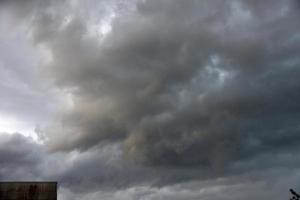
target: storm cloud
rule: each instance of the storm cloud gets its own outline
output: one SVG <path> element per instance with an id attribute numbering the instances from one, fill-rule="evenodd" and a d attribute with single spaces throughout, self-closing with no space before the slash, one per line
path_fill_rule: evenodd
<path id="1" fill-rule="evenodd" d="M 246 1 L 146 1 L 137 3 L 134 12 L 116 18 L 112 24 L 111 33 L 97 43 L 95 37 L 87 36 L 88 26 L 79 16 L 72 19 L 62 28 L 59 16 L 41 16 L 34 25 L 33 39 L 49 48 L 52 58 L 46 67 L 47 75 L 53 77 L 55 84 L 69 93 L 71 100 L 70 107 L 61 112 L 60 127 L 51 127 L 49 131 L 49 147 L 57 150 L 88 149 L 104 141 L 121 141 L 124 145 L 124 156 L 145 164 L 156 165 L 221 167 L 231 160 L 242 159 L 260 152 L 289 148 L 298 140 L 299 96 L 297 92 L 300 84 L 297 78 L 299 72 L 297 54 L 299 50 L 297 20 L 297 8 L 293 7 L 293 1 L 273 4 L 267 1 L 263 3 Z M 265 10 L 267 6 L 273 13 Z"/>
<path id="2" fill-rule="evenodd" d="M 213 191 L 235 192 L 236 196 L 229 196 L 222 199 L 240 199 L 244 195 L 235 190 L 244 191 L 246 187 L 251 191 L 259 191 L 257 195 L 264 198 L 276 198 L 245 179 L 262 176 L 262 171 L 267 173 L 265 181 L 260 182 L 264 187 L 273 176 L 283 177 L 281 182 L 276 178 L 277 188 L 296 183 L 287 168 L 298 174 L 300 131 L 299 121 L 300 113 L 300 62 L 299 57 L 300 49 L 299 2 L 295 0 L 284 1 L 218 0 L 177 0 L 87 1 L 41 1 L 35 0 L 19 1 L 0 1 L 5 18 L 27 28 L 26 38 L 33 47 L 43 51 L 44 59 L 37 64 L 34 72 L 26 76 L 27 80 L 35 76 L 35 82 L 29 84 L 31 89 L 39 82 L 39 95 L 44 90 L 53 91 L 45 96 L 37 98 L 36 102 L 46 101 L 46 96 L 55 93 L 61 100 L 53 113 L 53 106 L 45 110 L 40 102 L 35 119 L 41 117 L 44 110 L 47 115 L 52 115 L 46 125 L 36 131 L 42 135 L 42 144 L 30 144 L 21 136 L 12 136 L 5 146 L 14 141 L 43 150 L 42 155 L 30 155 L 28 160 L 21 160 L 22 152 L 0 149 L 0 156 L 8 163 L 44 167 L 46 162 L 56 166 L 62 166 L 58 161 L 66 159 L 64 170 L 41 172 L 38 177 L 58 180 L 63 183 L 65 199 L 76 198 L 71 195 L 81 188 L 80 198 L 95 199 L 99 196 L 109 199 L 120 199 L 119 193 L 129 199 L 195 199 L 201 197 L 205 199 L 222 198 L 218 196 L 206 197 L 206 189 L 197 192 L 189 187 L 195 181 L 196 188 L 216 186 L 219 178 L 226 180 L 223 186 Z M 177 186 L 191 191 L 181 197 L 174 194 Z M 13 97 L 6 95 L 10 91 L 0 84 L 0 89 L 5 101 Z M 17 160 L 10 160 L 4 156 L 13 153 Z M 13 110 L 8 106 L 3 105 L 0 110 Z M 100 187 L 106 191 L 96 191 Z M 19 113 L 28 113 L 27 109 Z M 247 194 L 251 198 L 258 197 Z M 238 183 L 232 183 L 236 178 Z"/>

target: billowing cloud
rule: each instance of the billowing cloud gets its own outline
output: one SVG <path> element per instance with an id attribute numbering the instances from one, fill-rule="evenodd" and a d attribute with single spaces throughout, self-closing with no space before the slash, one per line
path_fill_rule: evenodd
<path id="1" fill-rule="evenodd" d="M 259 174 L 260 178 L 264 177 L 264 180 L 258 179 L 252 175 L 236 178 L 226 179 L 211 181 L 198 181 L 163 187 L 149 187 L 145 186 L 133 187 L 122 190 L 118 190 L 117 192 L 103 191 L 92 192 L 84 195 L 75 195 L 66 190 L 59 196 L 63 199 L 90 199 L 92 200 L 101 198 L 102 199 L 122 200 L 123 199 L 137 200 L 141 199 L 150 200 L 175 200 L 189 199 L 193 200 L 204 199 L 208 200 L 215 199 L 253 199 L 257 198 L 272 199 L 283 199 L 287 198 L 288 185 L 296 184 L 298 176 L 291 175 L 284 171 L 270 172 L 263 175 Z M 280 180 L 271 176 L 280 176 L 281 180 Z M 275 178 L 276 182 L 272 182 Z"/>
<path id="2" fill-rule="evenodd" d="M 280 198 L 256 187 L 253 182 L 245 182 L 243 177 L 260 176 L 261 172 L 271 173 L 267 181 L 277 174 L 288 184 L 295 184 L 291 174 L 287 174 L 286 169 L 290 169 L 297 174 L 299 145 L 300 84 L 299 52 L 300 48 L 299 31 L 299 6 L 297 0 L 281 1 L 220 0 L 186 1 L 175 0 L 115 1 L 51 1 L 44 3 L 36 0 L 18 1 L 0 1 L 6 12 L 18 21 L 28 25 L 28 36 L 35 47 L 45 49 L 48 58 L 37 68 L 37 79 L 47 83 L 48 88 L 58 91 L 64 101 L 46 128 L 42 127 L 40 132 L 46 135 L 45 145 L 37 147 L 42 149 L 46 148 L 52 152 L 43 153 L 46 159 L 37 163 L 49 163 L 61 169 L 55 172 L 48 169 L 41 177 L 55 179 L 63 183 L 64 199 L 72 198 L 75 189 L 82 188 L 81 198 L 93 199 L 103 196 L 109 199 L 120 199 L 120 195 L 130 199 L 195 199 L 199 198 L 210 199 L 204 190 L 199 192 L 190 189 L 189 181 L 204 182 L 214 188 L 206 191 L 225 192 L 228 196 L 214 196 L 214 198 L 239 199 L 246 195 L 239 192 L 246 189 L 258 191 L 258 196 L 247 194 L 248 198 Z M 215 181 L 220 177 L 230 181 L 220 188 Z M 188 188 L 189 192 L 179 196 L 175 187 Z M 64 159 L 67 166 L 64 170 L 58 162 Z M 114 191 L 97 191 L 97 187 Z M 238 177 L 236 185 L 229 182 Z M 268 183 L 262 181 L 263 188 Z M 229 196 L 233 191 L 236 196 Z M 82 183 L 76 188 L 78 182 Z"/>
<path id="3" fill-rule="evenodd" d="M 120 144 L 108 145 L 103 143 L 101 148 L 94 148 L 84 152 L 47 153 L 45 147 L 37 144 L 31 139 L 20 134 L 14 134 L 10 135 L 2 133 L 0 155 L 1 160 L 0 175 L 2 180 L 39 180 L 54 180 L 59 182 L 59 199 L 67 200 L 72 199 L 115 199 L 113 200 L 130 199 L 197 199 L 201 198 L 208 199 L 239 199 L 245 197 L 250 199 L 255 198 L 268 198 L 279 199 L 286 198 L 290 187 L 298 188 L 299 170 L 299 156 L 290 154 L 280 155 L 273 159 L 271 155 L 265 156 L 237 164 L 230 174 L 220 177 L 215 174 L 208 175 L 202 170 L 194 170 L 190 168 L 182 169 L 144 167 L 130 164 L 123 159 Z"/>
<path id="4" fill-rule="evenodd" d="M 38 145 L 31 140 L 29 140 L 25 137 L 19 134 L 10 135 L 1 133 L 0 137 L 1 139 L 0 146 L 0 157 L 1 161 L 0 174 L 1 180 L 22 180 L 31 179 L 35 180 L 39 173 L 39 171 L 37 167 L 43 159 L 40 154 Z"/>
<path id="5" fill-rule="evenodd" d="M 139 162 L 154 165 L 222 167 L 230 160 L 242 159 L 264 151 L 289 149 L 298 138 L 297 116 L 299 115 L 298 95 L 299 83 L 296 78 L 299 73 L 297 54 L 299 48 L 297 37 L 297 10 L 292 6 L 294 2 L 272 4 L 267 1 L 263 3 L 246 1 L 157 1 L 138 2 L 134 11 L 124 16 L 119 16 L 113 21 L 111 33 L 99 41 L 87 34 L 88 26 L 79 15 L 74 17 L 64 26 L 59 15 L 46 15 L 38 19 L 34 27 L 33 37 L 36 42 L 46 45 L 51 53 L 52 57 L 45 70 L 54 80 L 56 85 L 69 93 L 71 102 L 68 108 L 61 112 L 60 126 L 51 127 L 49 133 L 49 147 L 59 150 L 88 149 L 104 141 L 121 141 L 124 145 L 124 155 Z M 269 6 L 273 12 L 264 11 Z M 259 14 L 265 17 L 258 21 Z"/>

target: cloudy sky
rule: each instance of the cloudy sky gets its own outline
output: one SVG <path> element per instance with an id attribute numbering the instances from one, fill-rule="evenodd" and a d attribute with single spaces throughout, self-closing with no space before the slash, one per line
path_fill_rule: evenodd
<path id="1" fill-rule="evenodd" d="M 59 200 L 240 200 L 265 199 L 282 200 L 290 198 L 288 188 L 300 190 L 300 1 L 295 0 L 74 0 L 0 0 L 0 180 L 16 180 L 59 181 Z"/>

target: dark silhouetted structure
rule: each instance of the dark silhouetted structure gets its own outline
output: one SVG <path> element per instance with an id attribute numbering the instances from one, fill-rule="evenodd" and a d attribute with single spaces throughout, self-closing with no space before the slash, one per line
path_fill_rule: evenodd
<path id="1" fill-rule="evenodd" d="M 57 183 L 55 182 L 0 182 L 0 200 L 57 200 Z"/>
<path id="2" fill-rule="evenodd" d="M 300 200 L 300 195 L 297 193 L 292 189 L 290 189 L 291 194 L 293 195 L 291 199 L 290 197 L 290 200 Z"/>

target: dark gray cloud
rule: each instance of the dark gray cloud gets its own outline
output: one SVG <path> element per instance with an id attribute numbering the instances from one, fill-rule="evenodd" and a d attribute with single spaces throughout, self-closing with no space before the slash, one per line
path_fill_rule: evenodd
<path id="1" fill-rule="evenodd" d="M 93 149 L 89 151 L 80 153 L 75 151 L 66 153 L 48 153 L 43 145 L 37 144 L 33 140 L 18 133 L 12 134 L 1 133 L 1 140 L 0 157 L 1 161 L 0 174 L 1 180 L 18 181 L 26 181 L 31 180 L 44 181 L 59 181 L 60 190 L 67 190 L 79 196 L 85 194 L 94 193 L 100 189 L 104 191 L 111 192 L 141 185 L 154 186 L 161 186 L 178 182 L 179 180 L 190 179 L 194 176 L 200 176 L 195 170 L 185 171 L 165 169 L 157 170 L 152 168 L 137 166 L 127 162 L 122 157 L 122 152 L 120 148 L 120 144 L 115 144 L 111 145 L 103 144 L 102 148 Z"/>
<path id="2" fill-rule="evenodd" d="M 298 182 L 299 176 L 298 164 L 299 158 L 296 152 L 293 156 L 289 153 L 275 157 L 268 155 L 264 157 L 253 160 L 248 160 L 247 163 L 236 163 L 234 173 L 220 177 L 215 174 L 205 175 L 206 172 L 192 169 L 182 169 L 143 167 L 131 164 L 125 161 L 122 156 L 122 152 L 119 144 L 110 145 L 102 144 L 102 148 L 94 148 L 88 151 L 82 153 L 78 152 L 58 153 L 50 154 L 45 151 L 45 146 L 36 144 L 32 139 L 18 134 L 9 135 L 1 133 L 1 141 L 0 156 L 1 160 L 0 175 L 2 180 L 54 180 L 59 182 L 59 198 L 64 200 L 75 199 L 142 199 L 197 199 L 201 198 L 210 199 L 219 199 L 262 198 L 282 199 L 288 197 L 288 189 L 291 187 L 298 189 L 300 186 Z"/>
<path id="3" fill-rule="evenodd" d="M 109 34 L 105 35 L 90 34 L 91 27 L 102 24 L 90 24 L 96 20 L 81 9 L 90 9 L 89 4 L 51 1 L 35 9 L 37 1 L 3 3 L 16 13 L 23 6 L 35 12 L 23 14 L 30 22 L 30 36 L 34 45 L 45 47 L 51 59 L 39 69 L 39 78 L 53 82 L 52 87 L 64 93 L 66 101 L 49 127 L 43 130 L 48 138 L 46 145 L 53 152 L 45 154 L 55 167 L 59 166 L 58 161 L 67 158 L 66 169 L 55 172 L 49 170 L 41 176 L 56 179 L 63 183 L 66 194 L 72 195 L 80 188 L 80 198 L 96 199 L 99 195 L 105 199 L 121 199 L 116 191 L 130 199 L 198 199 L 240 199 L 246 196 L 250 198 L 279 198 L 285 189 L 273 191 L 267 185 L 276 174 L 283 179 L 282 183 L 277 179 L 275 188 L 281 188 L 285 184 L 296 184 L 288 170 L 298 174 L 299 160 L 297 153 L 299 149 L 299 106 L 300 72 L 298 55 L 300 50 L 299 29 L 299 8 L 294 0 L 284 2 L 239 0 L 234 1 L 214 0 L 194 1 L 166 0 L 132 1 L 130 5 L 120 1 L 113 1 L 117 6 L 109 8 L 114 15 Z M 201 188 L 198 184 L 202 181 L 211 186 L 214 194 L 193 190 L 177 192 L 173 184 L 189 185 L 190 180 L 197 182 L 195 188 Z M 216 182 L 220 177 L 231 181 L 237 179 L 236 183 L 227 182 L 220 188 Z M 243 181 L 253 176 L 260 177 L 258 182 Z M 98 188 L 114 188 L 112 193 L 108 191 L 94 191 Z M 270 173 L 266 180 L 262 178 L 263 173 Z M 254 185 L 259 183 L 267 192 Z M 100 19 L 105 15 L 99 14 Z"/>
<path id="4" fill-rule="evenodd" d="M 0 157 L 1 161 L 0 174 L 1 180 L 14 180 L 18 181 L 25 180 L 54 180 L 59 182 L 60 187 L 70 189 L 74 192 L 81 192 L 85 193 L 90 191 L 94 191 L 100 187 L 104 189 L 111 189 L 128 187 L 135 184 L 146 183 L 151 180 L 153 181 L 158 179 L 153 170 L 137 167 L 133 166 L 125 162 L 122 158 L 119 144 L 109 145 L 103 145 L 101 149 L 95 149 L 82 153 L 77 152 L 61 153 L 48 153 L 43 145 L 38 144 L 29 137 L 26 137 L 18 133 L 13 134 L 1 133 L 0 137 L 1 139 Z M 147 174 L 144 176 L 141 174 Z"/>
<path id="5" fill-rule="evenodd" d="M 0 170 L 0 174 L 1 180 L 24 180 L 29 179 L 36 180 L 40 173 L 38 166 L 43 159 L 40 152 L 40 147 L 36 143 L 20 134 L 16 134 L 10 135 L 3 133 L 1 133 L 0 138 L 0 160 L 1 165 Z"/>
<path id="6" fill-rule="evenodd" d="M 292 148 L 298 141 L 297 133 L 299 129 L 296 122 L 299 115 L 299 96 L 296 92 L 300 84 L 296 77 L 299 73 L 297 54 L 299 47 L 297 37 L 297 9 L 293 7 L 293 1 L 272 4 L 268 1 L 255 3 L 248 1 L 156 1 L 137 2 L 136 10 L 127 16 L 116 18 L 112 25 L 112 32 L 99 43 L 95 43 L 95 38 L 86 36 L 87 25 L 79 16 L 59 30 L 61 21 L 52 16 L 43 16 L 36 25 L 33 37 L 38 42 L 44 43 L 51 51 L 53 59 L 48 66 L 48 73 L 52 76 L 59 87 L 70 90 L 73 103 L 72 108 L 61 112 L 61 127 L 51 127 L 49 145 L 55 149 L 87 149 L 104 140 L 123 141 L 125 157 L 132 158 L 136 161 L 152 165 L 189 166 L 200 166 L 216 168 L 222 168 L 231 160 L 245 159 L 265 151 L 282 150 Z M 273 12 L 266 11 L 266 7 L 272 8 Z M 260 15 L 265 17 L 257 20 Z"/>
<path id="7" fill-rule="evenodd" d="M 290 174 L 283 171 L 277 173 L 271 172 L 264 175 L 264 180 L 249 176 L 241 177 L 237 180 L 233 177 L 232 179 L 228 179 L 209 181 L 198 181 L 159 188 L 155 187 L 150 187 L 144 186 L 128 188 L 117 192 L 110 192 L 100 191 L 80 196 L 73 196 L 70 198 L 87 199 L 97 199 L 97 198 L 118 200 L 125 199 L 131 199 L 135 200 L 142 199 L 148 200 L 177 199 L 179 200 L 184 199 L 189 199 L 193 200 L 200 199 L 207 199 L 205 200 L 214 199 L 253 199 L 257 198 L 274 199 L 283 199 L 287 198 L 288 185 L 295 184 L 297 181 L 297 177 L 291 177 Z M 270 178 L 275 174 L 280 174 L 283 176 L 281 180 L 274 182 L 274 178 Z M 287 179 L 288 176 L 291 179 Z"/>

